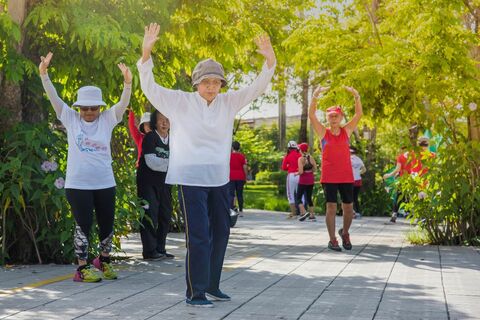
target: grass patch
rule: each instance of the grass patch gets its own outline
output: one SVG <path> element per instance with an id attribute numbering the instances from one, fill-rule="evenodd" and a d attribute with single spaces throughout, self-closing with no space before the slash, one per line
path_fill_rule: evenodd
<path id="1" fill-rule="evenodd" d="M 244 192 L 244 203 L 245 208 L 287 212 L 290 211 L 288 201 L 284 196 L 279 195 L 278 187 L 274 185 L 246 185 Z"/>
<path id="2" fill-rule="evenodd" d="M 431 239 L 429 238 L 427 233 L 423 230 L 417 227 L 417 228 L 406 233 L 406 238 L 411 244 L 418 245 L 426 245 L 431 243 Z"/>

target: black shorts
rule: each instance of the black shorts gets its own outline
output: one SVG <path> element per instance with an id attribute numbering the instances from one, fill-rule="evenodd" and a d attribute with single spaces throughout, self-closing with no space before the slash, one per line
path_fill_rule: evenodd
<path id="1" fill-rule="evenodd" d="M 349 204 L 353 202 L 353 183 L 322 183 L 323 188 L 327 203 L 337 203 L 337 191 L 339 191 L 341 196 L 342 203 Z"/>

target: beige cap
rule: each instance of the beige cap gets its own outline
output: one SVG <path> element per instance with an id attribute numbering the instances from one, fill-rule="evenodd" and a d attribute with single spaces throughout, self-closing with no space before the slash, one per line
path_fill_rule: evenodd
<path id="1" fill-rule="evenodd" d="M 199 62 L 196 66 L 193 71 L 192 76 L 192 86 L 197 86 L 203 79 L 210 78 L 214 78 L 222 80 L 222 87 L 225 87 L 227 83 L 224 76 L 224 70 L 222 65 L 212 59 L 207 59 Z"/>

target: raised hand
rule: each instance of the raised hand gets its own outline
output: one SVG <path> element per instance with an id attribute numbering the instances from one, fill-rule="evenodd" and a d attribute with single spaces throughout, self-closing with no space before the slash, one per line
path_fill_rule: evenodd
<path id="1" fill-rule="evenodd" d="M 41 75 L 43 75 L 47 74 L 48 67 L 53 56 L 53 52 L 49 52 L 46 57 L 42 56 L 40 57 L 41 61 L 41 62 L 39 65 L 39 71 Z"/>
<path id="2" fill-rule="evenodd" d="M 355 97 L 359 97 L 360 96 L 357 90 L 352 87 L 347 86 L 343 86 L 344 89 L 349 92 Z"/>
<path id="3" fill-rule="evenodd" d="M 268 35 L 265 34 L 255 38 L 255 42 L 258 48 L 257 52 L 266 58 L 267 64 L 270 69 L 275 63 L 276 59 L 272 44 L 271 45 L 270 39 Z"/>
<path id="4" fill-rule="evenodd" d="M 322 94 L 330 89 L 330 87 L 323 87 L 319 86 L 314 90 L 313 95 L 313 97 L 317 98 Z"/>
<path id="5" fill-rule="evenodd" d="M 130 84 L 132 83 L 132 74 L 129 68 L 123 63 L 120 63 L 116 66 L 118 66 L 122 73 L 124 78 L 125 83 Z"/>
<path id="6" fill-rule="evenodd" d="M 142 54 L 142 58 L 143 62 L 144 62 L 149 59 L 154 46 L 156 42 L 159 38 L 160 29 L 160 25 L 156 23 L 151 23 L 150 25 L 145 27 L 145 31 L 142 48 L 143 52 Z"/>

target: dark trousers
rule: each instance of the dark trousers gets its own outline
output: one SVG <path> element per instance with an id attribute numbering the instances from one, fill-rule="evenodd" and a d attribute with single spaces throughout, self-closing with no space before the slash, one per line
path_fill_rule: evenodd
<path id="1" fill-rule="evenodd" d="M 229 184 L 219 187 L 179 186 L 179 203 L 185 219 L 187 252 L 186 259 L 186 278 L 187 288 L 186 295 L 188 299 L 205 299 L 205 292 L 210 292 L 214 293 L 219 290 L 219 285 L 224 258 L 230 232 L 230 220 L 229 211 L 230 207 L 229 198 Z"/>
<path id="2" fill-rule="evenodd" d="M 361 190 L 361 186 L 354 186 L 353 189 L 353 204 L 354 212 L 360 213 L 361 212 L 360 208 L 359 199 L 359 194 Z"/>
<path id="3" fill-rule="evenodd" d="M 163 253 L 167 252 L 165 248 L 167 235 L 169 231 L 172 212 L 172 206 L 171 185 L 165 184 L 164 180 L 155 185 L 145 184 L 147 185 L 138 184 L 138 196 L 148 202 L 149 206 L 147 210 L 145 210 L 145 216 L 142 220 L 143 227 L 141 227 L 140 231 L 143 248 L 143 255 L 147 256 L 155 253 L 156 252 Z"/>
<path id="4" fill-rule="evenodd" d="M 230 200 L 231 206 L 230 206 L 233 210 L 235 207 L 234 202 L 235 198 L 235 194 L 236 196 L 238 201 L 239 211 L 243 211 L 243 203 L 244 205 L 243 193 L 245 182 L 244 180 L 231 180 L 230 183 L 230 194 L 231 202 Z"/>
<path id="5" fill-rule="evenodd" d="M 297 192 L 295 196 L 296 202 L 296 206 L 301 205 L 299 204 L 304 204 L 304 207 L 308 206 L 313 207 L 313 198 L 312 200 L 313 189 L 314 185 L 307 185 L 299 184 L 298 187 Z"/>
<path id="6" fill-rule="evenodd" d="M 66 189 L 66 196 L 70 206 L 77 225 L 75 231 L 74 239 L 75 253 L 78 259 L 87 260 L 89 243 L 89 238 L 93 222 L 93 212 L 95 212 L 99 232 L 100 248 L 100 252 L 111 252 L 113 233 L 115 206 L 115 198 L 116 190 L 114 186 L 110 188 L 94 190 Z"/>

